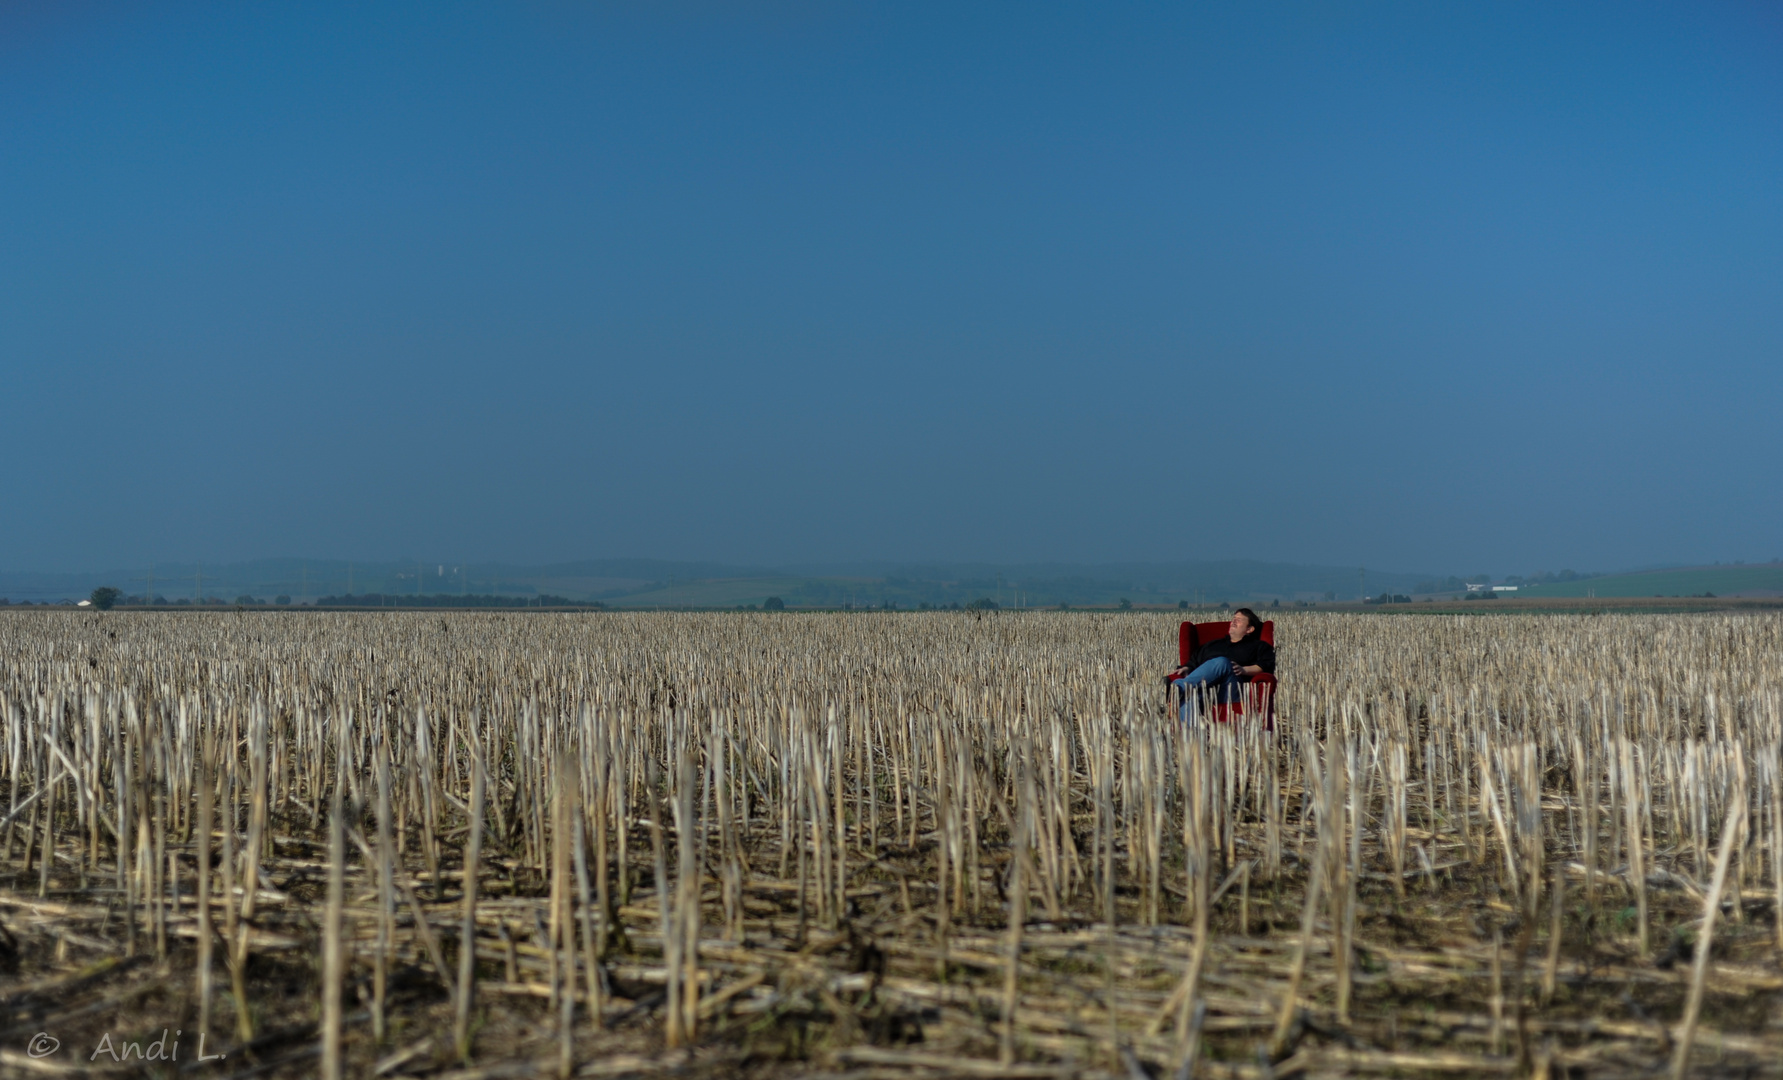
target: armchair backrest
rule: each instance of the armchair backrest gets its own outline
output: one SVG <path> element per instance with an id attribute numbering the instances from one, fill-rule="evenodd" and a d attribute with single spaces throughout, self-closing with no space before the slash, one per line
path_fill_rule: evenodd
<path id="1" fill-rule="evenodd" d="M 1200 645 L 1229 633 L 1230 621 L 1195 623 L 1184 621 L 1179 632 L 1179 651 L 1180 663 L 1188 664 Z M 1272 620 L 1262 622 L 1260 633 L 1263 641 L 1274 645 L 1273 629 L 1274 625 Z"/>

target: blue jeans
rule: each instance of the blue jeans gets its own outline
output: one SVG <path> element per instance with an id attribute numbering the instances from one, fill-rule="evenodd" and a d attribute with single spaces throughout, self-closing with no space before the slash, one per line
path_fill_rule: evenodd
<path id="1" fill-rule="evenodd" d="M 1215 657 L 1197 667 L 1181 678 L 1173 681 L 1172 685 L 1184 690 L 1184 700 L 1181 710 L 1184 723 L 1191 718 L 1192 695 L 1196 692 L 1212 690 L 1212 699 L 1223 704 L 1241 700 L 1248 680 L 1231 661 L 1223 657 Z"/>

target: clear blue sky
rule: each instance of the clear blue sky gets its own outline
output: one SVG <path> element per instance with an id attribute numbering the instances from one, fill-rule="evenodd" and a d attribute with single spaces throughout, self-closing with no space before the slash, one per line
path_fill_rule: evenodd
<path id="1" fill-rule="evenodd" d="M 0 567 L 51 569 L 281 556 L 541 561 L 623 555 L 761 562 L 825 559 L 1160 560 L 1236 557 L 1452 571 L 1592 568 L 1783 555 L 1783 14 L 1767 5 L 724 5 L 10 4 L 0 14 Z"/>

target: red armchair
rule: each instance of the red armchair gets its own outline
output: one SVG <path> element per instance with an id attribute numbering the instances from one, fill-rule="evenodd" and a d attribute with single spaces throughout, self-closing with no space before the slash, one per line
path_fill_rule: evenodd
<path id="1" fill-rule="evenodd" d="M 1179 658 L 1182 665 L 1188 665 L 1200 646 L 1219 637 L 1228 636 L 1230 623 L 1225 621 L 1200 623 L 1184 621 L 1179 632 Z M 1273 729 L 1273 698 L 1277 683 L 1276 675 L 1269 673 L 1261 673 L 1248 680 L 1246 699 L 1254 701 L 1264 719 L 1266 728 Z M 1217 703 L 1209 706 L 1204 714 L 1214 722 L 1227 722 L 1245 712 L 1242 703 L 1223 704 Z M 1274 621 L 1265 621 L 1261 625 L 1259 632 L 1262 640 L 1274 646 Z"/>

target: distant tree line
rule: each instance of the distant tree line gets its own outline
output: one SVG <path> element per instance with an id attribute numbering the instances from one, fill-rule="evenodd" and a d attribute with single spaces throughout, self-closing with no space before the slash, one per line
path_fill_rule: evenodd
<path id="1" fill-rule="evenodd" d="M 317 607 L 485 608 L 567 607 L 604 610 L 607 605 L 592 601 L 578 601 L 557 595 L 545 594 L 530 597 L 509 595 L 470 595 L 442 594 L 422 596 L 372 593 L 320 597 L 313 604 Z M 102 586 L 91 593 L 85 604 L 99 610 L 108 610 L 116 606 L 137 607 L 288 607 L 294 602 L 289 594 L 279 594 L 271 600 L 242 593 L 232 600 L 208 595 L 196 601 L 189 597 L 170 599 L 163 595 L 126 594 L 116 587 Z M 31 602 L 0 597 L 0 606 L 72 606 L 73 600 Z"/>
<path id="2" fill-rule="evenodd" d="M 478 595 L 437 594 L 427 595 L 370 593 L 320 597 L 314 602 L 316 607 L 395 607 L 418 608 L 509 608 L 536 607 L 572 607 L 604 609 L 605 605 L 598 602 L 575 601 L 561 596 L 542 594 L 532 597 L 484 594 Z"/>

